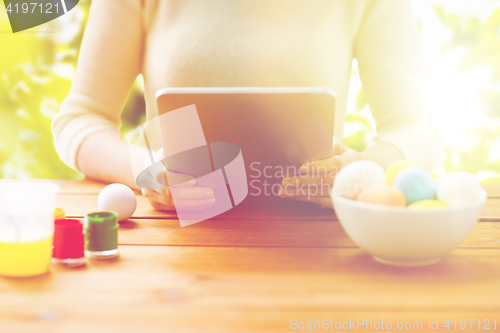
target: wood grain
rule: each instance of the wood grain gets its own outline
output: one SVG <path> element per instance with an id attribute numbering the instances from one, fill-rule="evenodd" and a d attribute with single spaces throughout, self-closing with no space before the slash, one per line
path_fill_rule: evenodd
<path id="1" fill-rule="evenodd" d="M 108 183 L 100 182 L 88 179 L 80 180 L 53 180 L 41 179 L 39 180 L 35 179 L 21 180 L 1 179 L 0 182 L 12 182 L 37 181 L 57 183 L 61 186 L 60 194 L 98 194 Z M 500 198 L 500 184 L 482 184 L 483 188 L 487 191 L 489 197 Z"/>
<path id="2" fill-rule="evenodd" d="M 85 269 L 73 270 L 54 267 L 51 274 L 31 279 L 0 279 L 0 324 L 19 325 L 41 322 L 58 329 L 81 326 L 85 327 L 120 328 L 129 331 L 142 325 L 141 331 L 147 332 L 172 326 L 187 331 L 215 331 L 226 332 L 259 330 L 282 331 L 289 328 L 289 315 L 301 318 L 316 318 L 322 313 L 341 319 L 358 318 L 391 320 L 437 318 L 430 314 L 444 312 L 450 315 L 476 315 L 482 318 L 500 314 L 499 249 L 456 249 L 436 265 L 418 268 L 401 268 L 384 266 L 373 261 L 370 256 L 358 249 L 183 247 L 149 246 L 120 246 L 120 259 L 111 262 L 91 261 Z M 276 317 L 263 315 L 268 312 L 282 313 Z"/>
<path id="3" fill-rule="evenodd" d="M 230 211 L 223 215 L 218 217 L 218 219 L 227 219 L 254 220 L 258 219 L 305 220 L 336 220 L 332 210 L 324 208 L 319 208 L 307 213 L 281 211 L 277 212 L 267 211 L 261 211 L 257 213 L 253 211 Z M 83 195 L 61 194 L 58 197 L 58 207 L 63 208 L 68 216 L 77 217 L 82 217 L 86 214 L 97 211 L 97 195 L 91 194 Z M 134 217 L 138 218 L 145 217 L 150 217 L 170 219 L 175 219 L 176 215 L 171 212 L 167 212 L 157 211 L 153 209 L 145 197 L 141 195 L 137 195 L 137 199 L 138 205 Z M 481 219 L 496 219 L 500 222 L 500 198 L 489 198 L 480 217 Z"/>
<path id="4" fill-rule="evenodd" d="M 174 215 L 154 211 L 144 197 L 138 196 L 139 205 L 135 218 L 120 224 L 120 258 L 109 261 L 90 261 L 84 269 L 68 269 L 54 265 L 50 273 L 40 277 L 21 279 L 0 278 L 0 333 L 51 332 L 281 332 L 290 331 L 290 319 L 301 321 L 319 321 L 325 318 L 339 322 L 360 319 L 375 321 L 422 321 L 422 332 L 428 331 L 428 321 L 439 319 L 441 331 L 455 331 L 442 328 L 446 319 L 497 319 L 497 330 L 500 329 L 500 210 L 500 185 L 486 185 L 490 197 L 482 215 L 482 222 L 477 224 L 468 238 L 438 264 L 419 268 L 398 268 L 379 264 L 350 240 L 330 210 L 318 210 L 316 214 L 292 215 L 270 213 L 229 215 L 181 229 Z M 62 190 L 57 203 L 70 216 L 82 217 L 87 213 L 97 210 L 97 195 L 105 184 L 83 181 L 79 182 L 60 182 Z M 366 332 L 379 330 L 359 329 Z"/>
<path id="5" fill-rule="evenodd" d="M 216 220 L 208 221 L 187 227 L 181 228 L 177 220 L 149 219 L 134 219 L 120 223 L 119 242 L 124 245 L 170 245 L 193 246 L 220 246 L 255 247 L 357 247 L 355 243 L 349 238 L 338 221 L 291 221 L 269 220 Z M 483 222 L 477 224 L 469 236 L 462 243 L 459 247 L 482 248 L 500 248 L 500 222 Z"/>
<path id="6" fill-rule="evenodd" d="M 500 184 L 482 184 L 483 188 L 487 191 L 488 195 L 488 197 L 491 197 L 500 198 Z"/>
<path id="7" fill-rule="evenodd" d="M 28 181 L 46 181 L 58 183 L 61 187 L 61 193 L 68 194 L 98 194 L 108 183 L 99 182 L 87 179 L 83 180 L 68 181 L 48 180 L 25 180 Z M 482 184 L 483 188 L 487 191 L 489 197 L 493 197 L 500 198 L 500 184 Z M 4 181 L 20 181 L 18 180 L 1 180 Z"/>
<path id="8" fill-rule="evenodd" d="M 244 220 L 267 220 L 271 219 L 278 220 L 300 220 L 304 221 L 317 220 L 336 220 L 333 210 L 326 208 L 322 208 L 318 207 L 307 212 L 282 210 L 278 211 L 262 210 L 256 211 L 254 210 L 234 209 L 218 216 L 217 219 L 227 219 L 231 220 L 235 219 Z M 67 216 L 74 217 L 82 217 L 89 213 L 94 212 L 98 210 L 97 200 L 98 196 L 93 194 L 83 195 L 61 194 L 58 197 L 57 206 L 65 210 Z M 177 219 L 176 213 L 172 212 L 158 211 L 153 209 L 146 198 L 141 195 L 137 195 L 137 208 L 134 214 L 134 218 L 148 218 Z"/>
<path id="9" fill-rule="evenodd" d="M 108 183 L 99 182 L 90 180 L 59 180 L 37 179 L 0 179 L 0 182 L 46 182 L 58 184 L 61 188 L 59 194 L 94 194 L 98 195 L 100 192 Z"/>
<path id="10" fill-rule="evenodd" d="M 47 333 L 127 333 L 148 332 L 146 333 L 185 332 L 219 333 L 250 332 L 288 332 L 292 331 L 291 321 L 295 319 L 300 322 L 302 327 L 308 322 L 332 321 L 331 325 L 340 327 L 345 322 L 344 327 L 348 327 L 350 320 L 356 323 L 357 319 L 369 322 L 373 325 L 390 322 L 393 328 L 400 322 L 417 328 L 421 322 L 423 329 L 407 330 L 400 330 L 404 332 L 452 332 L 456 331 L 475 332 L 495 332 L 492 320 L 497 317 L 497 331 L 498 329 L 498 312 L 469 311 L 465 312 L 410 312 L 398 311 L 394 312 L 374 311 L 367 312 L 361 311 L 310 311 L 306 312 L 270 310 L 241 312 L 232 310 L 218 311 L 186 311 L 173 306 L 165 305 L 163 306 L 141 306 L 140 308 L 120 306 L 111 309 L 103 307 L 95 306 L 90 310 L 79 308 L 71 308 L 62 307 L 52 311 L 42 308 L 37 311 L 29 309 L 23 309 L 21 313 L 15 310 L 8 310 L 0 315 L 0 328 L 7 328 L 9 333 L 24 333 L 28 332 Z M 448 319 L 452 322 L 454 318 L 458 322 L 457 330 L 453 330 L 453 321 L 451 330 L 443 327 Z M 477 330 L 477 322 L 479 318 L 483 324 L 489 322 L 489 330 Z M 362 323 L 357 331 L 362 332 L 380 332 L 380 329 L 368 329 Z M 439 322 L 439 330 L 428 330 L 430 320 Z M 461 319 L 465 319 L 467 330 L 460 330 L 459 324 Z M 470 318 L 476 319 L 475 327 L 469 330 Z M 4 321 L 1 317 L 8 317 Z M 313 331 L 304 329 L 299 331 Z"/>
<path id="11" fill-rule="evenodd" d="M 497 219 L 497 221 L 500 217 L 500 198 L 488 198 L 486 202 L 486 204 L 482 212 L 480 217 L 484 219 Z"/>

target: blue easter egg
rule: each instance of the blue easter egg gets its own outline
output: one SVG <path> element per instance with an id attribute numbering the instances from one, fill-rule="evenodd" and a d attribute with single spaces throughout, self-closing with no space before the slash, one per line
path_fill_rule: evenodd
<path id="1" fill-rule="evenodd" d="M 394 180 L 394 186 L 400 189 L 404 194 L 408 204 L 419 201 L 435 199 L 436 195 L 436 182 L 425 170 L 414 167 L 408 167 L 399 172 Z"/>

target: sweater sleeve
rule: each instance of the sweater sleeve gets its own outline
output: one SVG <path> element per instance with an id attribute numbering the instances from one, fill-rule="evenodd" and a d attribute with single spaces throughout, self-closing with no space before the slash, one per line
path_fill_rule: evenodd
<path id="1" fill-rule="evenodd" d="M 141 0 L 93 0 L 80 52 L 78 64 L 69 95 L 62 104 L 60 112 L 54 119 L 52 124 L 55 146 L 62 160 L 70 166 L 76 169 L 77 152 L 83 141 L 93 133 L 101 131 L 113 131 L 118 133 L 121 124 L 120 117 L 131 88 L 141 69 L 142 32 L 141 13 L 142 9 Z"/>
<path id="2" fill-rule="evenodd" d="M 354 44 L 354 56 L 357 58 L 361 80 L 374 118 L 376 123 L 380 141 L 392 144 L 410 161 L 421 167 L 430 171 L 435 168 L 440 158 L 442 147 L 442 139 L 438 130 L 426 121 L 429 108 L 429 92 L 431 77 L 430 69 L 427 63 L 415 18 L 409 0 L 372 0 L 367 2 L 367 6 L 364 18 Z"/>

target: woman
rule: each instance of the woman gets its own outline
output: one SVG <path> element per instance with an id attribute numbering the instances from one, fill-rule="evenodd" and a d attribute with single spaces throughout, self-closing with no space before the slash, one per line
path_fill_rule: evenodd
<path id="1" fill-rule="evenodd" d="M 157 116 L 155 92 L 162 87 L 257 86 L 314 86 L 331 88 L 338 94 L 334 134 L 341 138 L 343 134 L 352 59 L 357 58 L 362 82 L 381 140 L 361 154 L 345 148 L 338 139 L 333 146 L 333 157 L 314 164 L 341 167 L 360 158 L 372 160 L 385 167 L 398 160 L 406 159 L 428 170 L 434 169 L 440 155 L 441 143 L 439 135 L 425 120 L 428 108 L 425 89 L 430 76 L 415 20 L 409 0 L 222 0 L 214 1 L 192 0 L 93 0 L 90 14 L 71 91 L 53 125 L 56 146 L 63 161 L 90 177 L 110 182 L 120 182 L 137 189 L 130 162 L 143 163 L 144 148 L 136 147 L 129 157 L 128 145 L 119 136 L 120 116 L 134 81 L 139 74 L 144 76 L 147 119 Z M 214 197 L 206 197 L 206 190 L 195 186 L 179 189 L 185 199 L 182 204 L 197 210 L 212 205 Z M 173 202 L 168 190 L 142 190 L 155 209 L 174 210 Z M 308 177 L 297 180 L 309 184 L 318 184 L 323 180 L 333 182 L 329 174 L 308 173 Z M 331 207 L 330 199 L 325 193 L 311 197 L 310 201 Z M 308 200 L 302 196 L 283 194 L 291 199 Z M 292 179 L 286 179 L 284 183 L 297 183 Z"/>

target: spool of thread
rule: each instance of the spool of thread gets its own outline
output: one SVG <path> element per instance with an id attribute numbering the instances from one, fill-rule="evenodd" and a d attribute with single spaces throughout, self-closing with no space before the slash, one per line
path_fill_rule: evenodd
<path id="1" fill-rule="evenodd" d="M 78 220 L 74 219 L 60 219 L 55 221 L 54 237 L 53 242 L 53 256 L 52 261 L 53 263 L 63 265 L 67 267 L 77 267 L 85 265 L 84 246 L 83 224 Z"/>
<path id="2" fill-rule="evenodd" d="M 101 259 L 110 259 L 118 256 L 118 225 L 117 214 L 113 212 L 97 212 L 88 214 L 86 218 L 85 225 L 86 230 L 85 237 L 85 255 L 90 258 Z"/>

